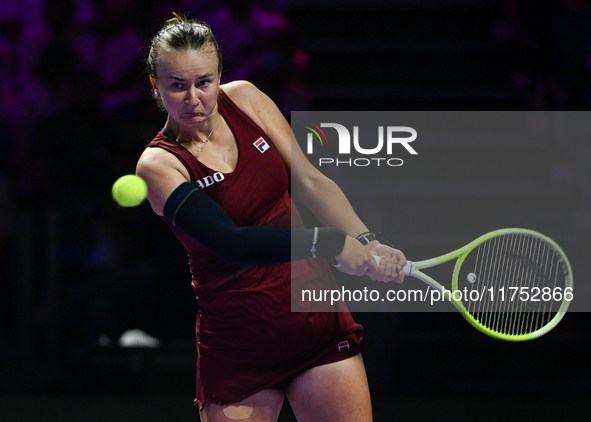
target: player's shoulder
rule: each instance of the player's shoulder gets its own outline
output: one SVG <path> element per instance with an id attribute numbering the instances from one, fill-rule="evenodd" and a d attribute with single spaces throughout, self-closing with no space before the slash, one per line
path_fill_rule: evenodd
<path id="1" fill-rule="evenodd" d="M 240 80 L 221 85 L 221 88 L 235 104 L 264 130 L 267 131 L 269 122 L 265 121 L 276 112 L 277 108 L 271 99 L 251 82 Z"/>
<path id="2" fill-rule="evenodd" d="M 251 82 L 244 80 L 236 80 L 220 86 L 220 87 L 232 101 L 242 109 L 253 107 L 261 102 L 265 95 Z"/>
<path id="3" fill-rule="evenodd" d="M 177 167 L 177 163 L 178 159 L 171 153 L 163 148 L 153 147 L 148 147 L 143 152 L 137 162 L 137 169 L 145 171 L 153 171 L 163 167 Z"/>
<path id="4" fill-rule="evenodd" d="M 149 163 L 163 159 L 170 155 L 167 151 L 162 148 L 156 147 L 146 147 L 142 153 L 138 161 Z"/>
<path id="5" fill-rule="evenodd" d="M 261 92 L 254 84 L 248 81 L 244 80 L 237 80 L 231 82 L 220 85 L 220 87 L 224 92 L 230 96 L 235 96 L 239 97 L 247 95 L 256 95 Z"/>

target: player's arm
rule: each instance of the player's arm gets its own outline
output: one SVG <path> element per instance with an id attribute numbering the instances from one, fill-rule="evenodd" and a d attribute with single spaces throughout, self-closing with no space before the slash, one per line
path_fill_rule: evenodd
<path id="1" fill-rule="evenodd" d="M 224 85 L 224 90 L 241 109 L 258 124 L 268 134 L 282 157 L 291 176 L 292 189 L 298 197 L 319 219 L 324 225 L 336 227 L 346 232 L 349 236 L 354 237 L 369 230 L 358 217 L 343 192 L 334 182 L 312 166 L 301 150 L 289 125 L 273 101 L 249 82 L 237 81 Z M 380 244 L 377 240 L 367 246 L 368 254 L 358 257 L 358 262 L 351 265 L 368 265 L 372 272 L 368 274 L 371 278 L 385 281 L 395 280 L 400 282 L 403 278 L 402 268 L 406 261 L 402 252 Z M 372 253 L 383 256 L 391 255 L 393 260 L 383 260 L 380 268 L 376 267 L 371 257 Z"/>
<path id="2" fill-rule="evenodd" d="M 189 182 L 189 174 L 180 161 L 173 155 L 159 148 L 149 148 L 141 156 L 136 169 L 136 174 L 144 179 L 148 186 L 148 199 L 154 211 L 200 243 L 220 258 L 233 263 L 245 265 L 256 265 L 277 263 L 307 258 L 314 255 L 332 257 L 351 254 L 351 245 L 356 246 L 351 240 L 347 241 L 345 233 L 333 227 L 303 230 L 295 230 L 267 227 L 238 227 L 221 207 L 205 194 Z"/>
<path id="3" fill-rule="evenodd" d="M 187 170 L 181 162 L 172 154 L 160 148 L 146 148 L 140 158 L 136 167 L 136 174 L 144 179 L 148 186 L 148 194 L 147 198 L 154 212 L 159 216 L 163 216 L 163 212 L 166 201 L 174 190 L 180 185 L 185 182 L 190 182 L 190 176 Z"/>

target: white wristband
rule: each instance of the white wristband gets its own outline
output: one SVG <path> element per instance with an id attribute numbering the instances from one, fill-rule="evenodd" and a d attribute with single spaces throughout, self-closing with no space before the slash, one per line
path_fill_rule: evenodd
<path id="1" fill-rule="evenodd" d="M 315 247 L 317 242 L 318 234 L 318 227 L 315 227 L 314 230 L 314 234 L 312 246 L 310 250 L 311 253 L 313 258 L 316 258 L 315 251 L 316 253 L 316 249 Z"/>

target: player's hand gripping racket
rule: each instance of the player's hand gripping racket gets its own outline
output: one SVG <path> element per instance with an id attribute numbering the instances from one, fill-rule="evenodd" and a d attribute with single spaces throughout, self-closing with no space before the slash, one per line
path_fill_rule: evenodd
<path id="1" fill-rule="evenodd" d="M 472 325 L 484 333 L 495 338 L 510 341 L 522 341 L 538 338 L 553 329 L 563 317 L 573 297 L 573 279 L 570 263 L 561 248 L 552 239 L 531 230 L 513 228 L 498 230 L 485 234 L 463 247 L 447 254 L 431 259 L 415 262 L 408 261 L 403 270 L 405 274 L 419 279 L 438 291 L 455 306 Z M 448 262 L 453 259 L 457 259 L 453 273 L 451 290 L 446 288 L 420 270 Z"/>

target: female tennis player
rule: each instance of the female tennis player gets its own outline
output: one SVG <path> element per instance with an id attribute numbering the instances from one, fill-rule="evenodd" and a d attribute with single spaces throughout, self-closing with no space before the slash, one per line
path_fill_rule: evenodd
<path id="1" fill-rule="evenodd" d="M 222 62 L 218 45 L 208 26 L 174 14 L 152 40 L 147 65 L 155 98 L 168 115 L 165 125 L 144 151 L 137 164 L 137 174 L 147 181 L 149 189 L 148 198 L 155 213 L 164 219 L 187 249 L 198 310 L 196 325 L 197 345 L 197 387 L 195 403 L 199 405 L 201 421 L 276 421 L 286 395 L 299 421 L 368 421 L 372 419 L 369 391 L 359 346 L 362 327 L 354 322 L 349 312 L 291 312 L 291 281 L 334 281 L 326 258 L 338 260 L 341 271 L 382 281 L 402 281 L 405 256 L 399 251 L 378 243 L 357 216 L 341 190 L 309 163 L 292 137 L 290 126 L 273 102 L 249 82 L 241 81 L 220 85 Z M 306 229 L 289 193 L 290 182 L 295 193 L 327 227 Z M 384 257 L 377 266 L 372 254 Z"/>

